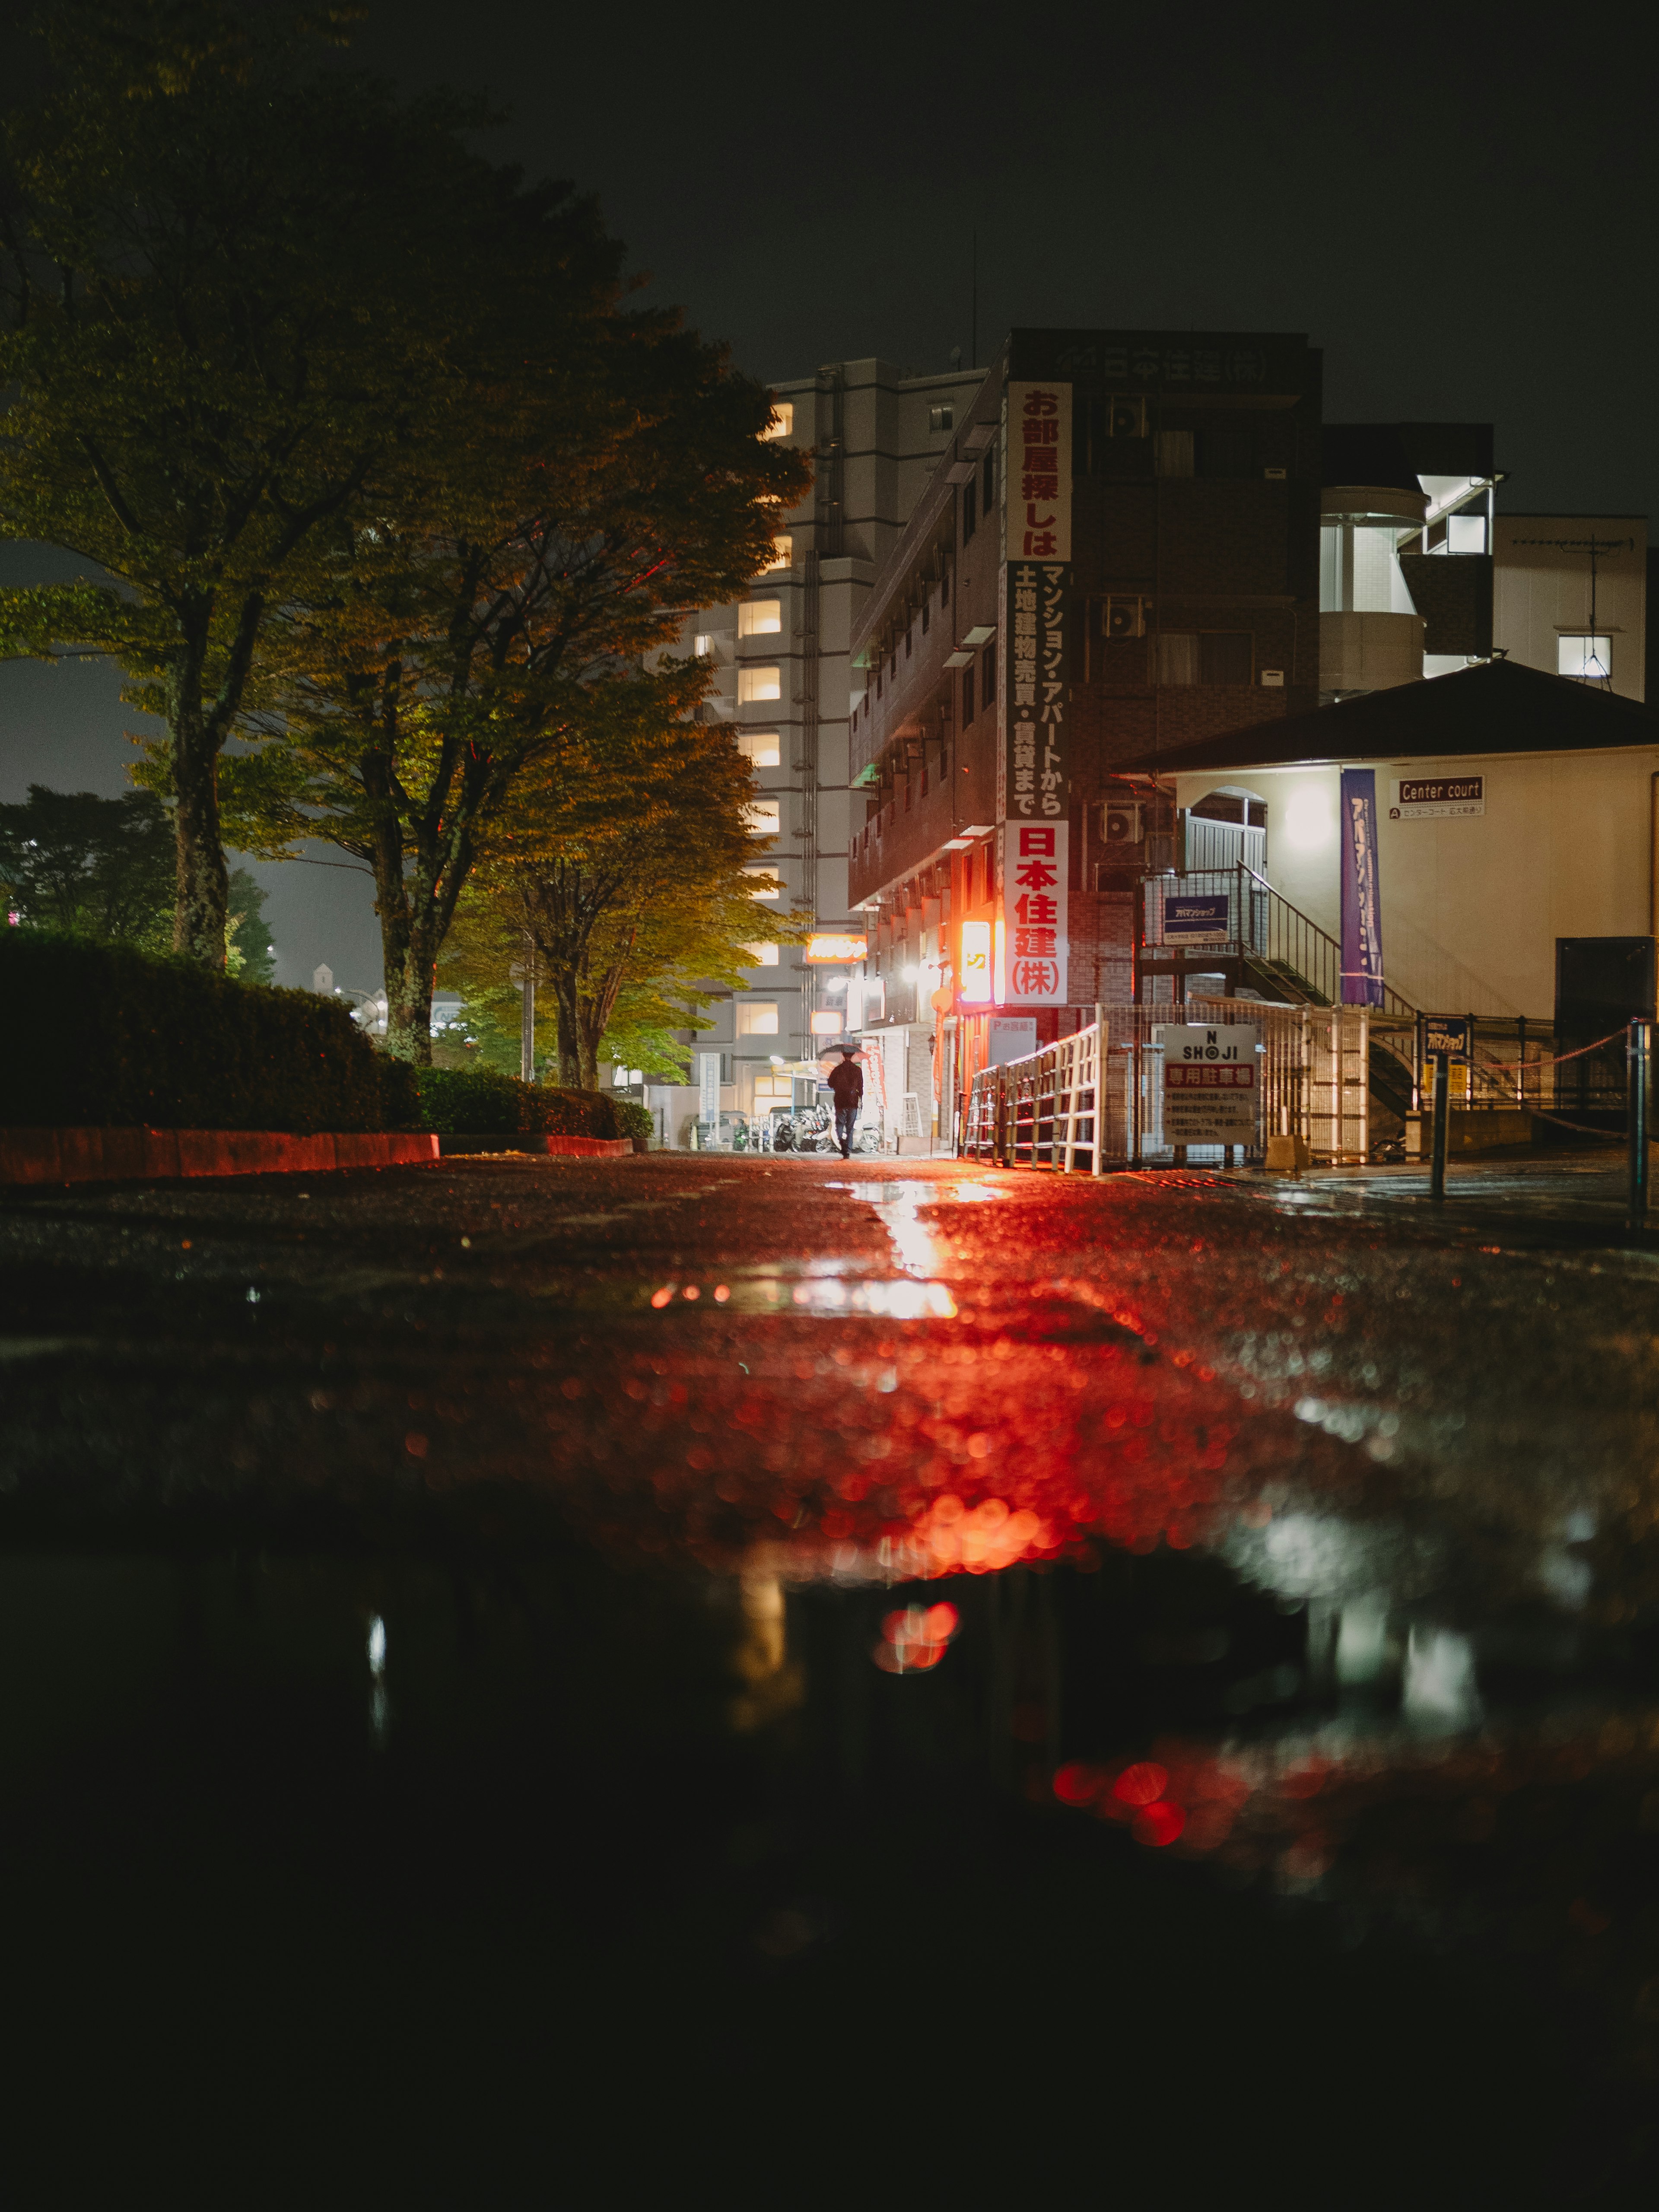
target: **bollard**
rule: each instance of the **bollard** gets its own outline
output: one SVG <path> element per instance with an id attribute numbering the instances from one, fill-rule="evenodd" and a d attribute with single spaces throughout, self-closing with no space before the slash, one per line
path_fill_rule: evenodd
<path id="1" fill-rule="evenodd" d="M 1433 1116 L 1431 1164 L 1431 1200 L 1443 1203 L 1445 1198 L 1445 1184 L 1449 1111 L 1449 1059 L 1445 1054 L 1433 1055 Z"/>
<path id="2" fill-rule="evenodd" d="M 1634 1231 L 1647 1226 L 1650 1127 L 1651 1103 L 1651 1069 L 1654 1022 L 1638 1018 L 1629 1023 L 1627 1053 L 1628 1087 L 1627 1123 L 1629 1153 L 1628 1226 Z"/>

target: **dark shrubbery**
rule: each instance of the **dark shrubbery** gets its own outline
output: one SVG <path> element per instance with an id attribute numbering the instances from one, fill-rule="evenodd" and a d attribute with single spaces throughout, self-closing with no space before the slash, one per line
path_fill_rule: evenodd
<path id="1" fill-rule="evenodd" d="M 641 1101 L 629 1098 L 617 1098 L 612 1103 L 617 1123 L 619 1135 L 637 1140 L 650 1140 L 655 1136 L 655 1123 L 650 1109 Z"/>
<path id="2" fill-rule="evenodd" d="M 617 1103 L 605 1094 L 533 1086 L 487 1066 L 458 1069 L 421 1068 L 412 1071 L 420 1091 L 420 1126 L 446 1134 L 530 1134 L 545 1133 L 613 1139 L 628 1132 L 618 1128 Z"/>
<path id="3" fill-rule="evenodd" d="M 142 954 L 125 946 L 23 929 L 0 933 L 0 996 L 15 1042 L 0 1093 L 0 1122 L 11 1127 L 149 1127 L 267 1130 L 292 1133 L 375 1131 L 421 1126 L 414 1070 L 379 1051 L 357 1028 L 346 1005 L 308 993 L 234 982 L 181 958 Z"/>

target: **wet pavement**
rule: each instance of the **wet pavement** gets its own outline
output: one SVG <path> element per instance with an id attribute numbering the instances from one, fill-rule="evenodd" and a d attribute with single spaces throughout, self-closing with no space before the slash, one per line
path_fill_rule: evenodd
<path id="1" fill-rule="evenodd" d="M 1443 1211 L 1411 1170 L 1270 1180 L 1181 1172 L 1066 1179 L 959 1164 L 659 1156 L 599 1163 L 467 1157 L 406 1172 L 10 1193 L 0 1205 L 0 1759 L 18 2080 L 43 2114 L 93 2092 L 121 2114 L 111 2141 L 217 2165 L 233 2197 L 288 2202 L 312 2171 L 413 2173 L 486 2203 L 614 2162 L 870 2188 L 965 2170 L 1012 2201 L 1073 2182 L 1207 2185 L 1245 2160 L 1343 2197 L 1388 2179 L 1423 2201 L 1626 2202 L 1659 2174 L 1659 1244 L 1626 1237 L 1619 1164 L 1604 1155 L 1455 1168 Z M 102 2138 L 58 2124 L 57 2156 L 96 2164 Z"/>

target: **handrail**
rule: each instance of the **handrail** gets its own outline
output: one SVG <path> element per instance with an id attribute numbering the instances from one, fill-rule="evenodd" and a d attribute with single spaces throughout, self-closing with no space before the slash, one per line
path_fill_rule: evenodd
<path id="1" fill-rule="evenodd" d="M 1272 948 L 1274 935 L 1293 939 L 1298 931 L 1307 939 L 1306 951 L 1321 952 L 1328 980 L 1336 987 L 1326 994 L 1327 1004 L 1340 1004 L 1341 945 L 1243 860 L 1217 868 L 1181 871 L 1177 880 L 1236 879 L 1239 889 L 1239 952 L 1281 963 L 1310 988 L 1319 990 L 1321 980 Z M 1423 1011 L 1384 981 L 1382 1011 L 1416 1021 Z M 1261 897 L 1266 901 L 1267 942 L 1258 947 L 1245 908 L 1245 898 Z M 1285 927 L 1285 917 L 1293 927 Z M 1148 884 L 1162 880 L 1153 877 Z"/>

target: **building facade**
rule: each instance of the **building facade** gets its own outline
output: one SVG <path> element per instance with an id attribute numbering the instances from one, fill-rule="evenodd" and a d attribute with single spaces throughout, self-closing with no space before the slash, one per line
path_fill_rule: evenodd
<path id="1" fill-rule="evenodd" d="M 872 942 L 856 1013 L 901 1143 L 950 1138 L 953 1098 L 994 1053 L 1064 1034 L 1132 987 L 1133 884 L 1150 867 L 1169 865 L 1175 818 L 1169 795 L 1139 781 L 1120 791 L 1115 764 L 1315 707 L 1320 684 L 1321 355 L 1299 334 L 1015 331 L 960 418 L 853 632 L 851 903 L 866 916 Z"/>
<path id="2" fill-rule="evenodd" d="M 774 434 L 815 454 L 815 488 L 779 532 L 776 564 L 737 602 L 689 618 L 677 649 L 707 655 L 714 667 L 717 688 L 702 711 L 708 720 L 731 720 L 756 773 L 756 963 L 742 990 L 715 1001 L 713 1026 L 695 1037 L 696 1052 L 719 1054 L 721 1109 L 750 1116 L 801 1100 L 816 1085 L 799 1073 L 846 1024 L 854 963 L 809 963 L 801 950 L 769 939 L 766 916 L 804 905 L 826 936 L 848 936 L 864 927 L 851 908 L 848 878 L 854 800 L 849 790 L 850 641 L 870 588 L 951 442 L 983 370 L 919 374 L 877 358 L 829 363 L 812 376 L 777 384 Z M 672 1093 L 650 1089 L 670 1143 L 703 1098 L 698 1089 Z"/>

